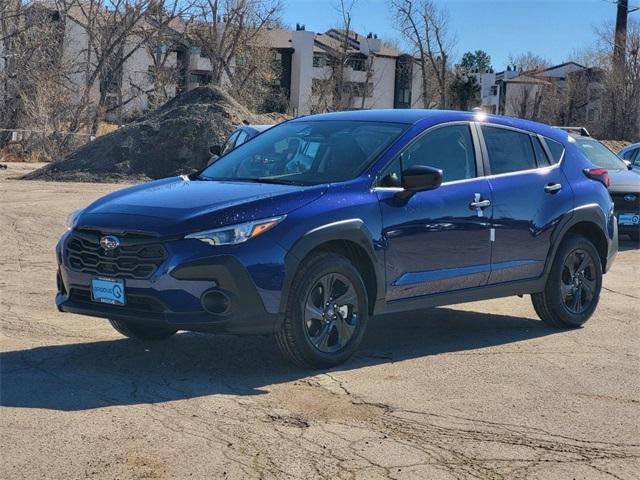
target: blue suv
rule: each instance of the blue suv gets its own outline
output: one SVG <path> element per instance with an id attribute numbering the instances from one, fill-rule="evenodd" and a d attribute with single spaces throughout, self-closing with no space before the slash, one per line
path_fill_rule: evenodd
<path id="1" fill-rule="evenodd" d="M 68 229 L 58 243 L 57 307 L 62 311 L 106 318 L 123 335 L 142 340 L 162 340 L 181 330 L 242 334 L 273 334 L 283 353 L 300 366 L 325 367 L 339 364 L 351 356 L 360 344 L 370 316 L 528 293 L 541 320 L 555 327 L 579 327 L 592 315 L 598 303 L 603 273 L 610 268 L 617 250 L 617 227 L 605 169 L 592 165 L 566 132 L 536 123 L 479 113 L 411 110 L 387 110 L 332 113 L 298 118 L 267 130 L 194 175 L 159 180 L 111 193 L 69 216 Z"/>

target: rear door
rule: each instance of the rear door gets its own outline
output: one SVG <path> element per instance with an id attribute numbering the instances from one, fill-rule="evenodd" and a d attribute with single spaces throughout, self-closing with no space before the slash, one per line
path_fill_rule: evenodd
<path id="1" fill-rule="evenodd" d="M 379 197 L 383 224 L 383 244 L 385 249 L 387 301 L 391 301 L 431 294 L 480 286 L 486 284 L 489 275 L 491 247 L 489 236 L 489 222 L 491 195 L 487 179 L 481 177 L 480 146 L 475 131 L 469 123 L 444 124 L 429 130 L 407 146 L 404 150 L 379 176 L 376 192 Z M 415 165 L 424 165 L 443 169 L 444 183 L 437 189 L 416 193 L 408 199 L 399 198 L 402 170 Z M 482 207 L 473 207 L 472 202 L 478 202 Z"/>
<path id="2" fill-rule="evenodd" d="M 551 153 L 541 137 L 523 130 L 482 123 L 479 127 L 483 146 L 484 166 L 492 193 L 492 249 L 491 272 L 488 283 L 495 284 L 510 281 L 536 278 L 542 274 L 551 242 L 551 235 L 554 227 L 563 216 L 573 208 L 573 196 L 570 186 L 556 161 L 549 158 L 562 158 L 562 152 Z M 559 143 L 554 148 L 563 148 Z"/>

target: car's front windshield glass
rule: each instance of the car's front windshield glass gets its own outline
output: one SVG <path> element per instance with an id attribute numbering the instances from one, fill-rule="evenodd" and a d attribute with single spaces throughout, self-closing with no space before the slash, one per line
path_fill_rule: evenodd
<path id="1" fill-rule="evenodd" d="M 622 170 L 627 168 L 625 163 L 614 153 L 598 141 L 592 139 L 580 138 L 576 138 L 576 142 L 579 147 L 586 155 L 593 164 L 597 166 L 612 170 Z"/>
<path id="2" fill-rule="evenodd" d="M 285 123 L 272 128 L 220 158 L 202 172 L 199 177 L 204 180 L 239 181 L 311 185 L 344 181 L 355 177 L 360 174 L 396 139 L 407 129 L 408 125 L 382 122 L 348 121 L 301 121 Z"/>

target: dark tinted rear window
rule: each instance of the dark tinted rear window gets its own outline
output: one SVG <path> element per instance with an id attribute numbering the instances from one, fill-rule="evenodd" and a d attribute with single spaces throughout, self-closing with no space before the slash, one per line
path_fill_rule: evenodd
<path id="1" fill-rule="evenodd" d="M 491 174 L 499 174 L 532 169 L 538 168 L 536 162 L 530 135 L 528 134 L 508 129 L 496 127 L 482 126 L 482 131 L 488 152 L 491 170 Z"/>
<path id="2" fill-rule="evenodd" d="M 551 139 L 545 138 L 545 141 L 551 153 L 553 163 L 559 163 L 564 153 L 564 146 L 560 143 Z"/>

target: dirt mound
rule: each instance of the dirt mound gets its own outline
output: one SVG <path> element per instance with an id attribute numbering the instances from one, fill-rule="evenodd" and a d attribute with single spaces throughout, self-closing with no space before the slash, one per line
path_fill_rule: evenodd
<path id="1" fill-rule="evenodd" d="M 219 88 L 200 87 L 174 98 L 155 111 L 149 113 L 140 120 L 99 138 L 64 157 L 24 176 L 23 179 L 64 181 L 106 182 L 155 179 L 193 172 L 203 167 L 209 157 L 209 145 L 222 144 L 233 130 L 243 124 L 274 124 L 287 118 L 279 114 L 258 115 L 252 113 Z"/>
<path id="2" fill-rule="evenodd" d="M 622 140 L 602 140 L 601 142 L 607 146 L 610 149 L 616 153 L 618 152 L 623 148 L 630 143 L 630 142 Z"/>

